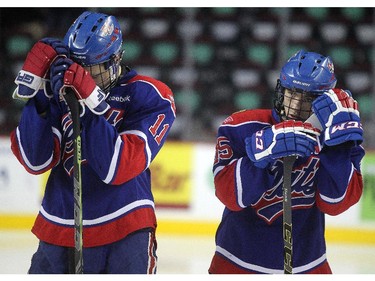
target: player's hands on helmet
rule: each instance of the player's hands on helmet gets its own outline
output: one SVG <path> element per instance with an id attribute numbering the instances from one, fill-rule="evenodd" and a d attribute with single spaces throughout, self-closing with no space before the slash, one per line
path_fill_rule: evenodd
<path id="1" fill-rule="evenodd" d="M 54 95 L 58 96 L 62 92 L 64 85 L 64 76 L 65 72 L 73 63 L 72 59 L 66 58 L 57 58 L 52 64 L 50 70 L 50 81 L 52 90 L 54 94 Z"/>
<path id="2" fill-rule="evenodd" d="M 89 73 L 80 65 L 67 58 L 60 58 L 55 61 L 51 67 L 51 85 L 54 93 L 60 95 L 64 95 L 66 88 L 71 88 L 74 92 L 77 99 L 81 101 L 95 114 L 100 115 L 104 113 L 109 109 L 109 105 L 105 101 L 106 95 L 95 83 L 95 82 Z"/>
<path id="3" fill-rule="evenodd" d="M 36 43 L 29 52 L 24 63 L 15 80 L 17 87 L 13 95 L 14 98 L 31 98 L 35 96 L 39 89 L 45 87 L 45 79 L 48 75 L 47 74 L 52 63 L 58 56 L 69 57 L 69 48 L 59 40 L 54 38 L 44 38 Z M 48 91 L 44 90 L 45 93 L 48 97 Z"/>
<path id="4" fill-rule="evenodd" d="M 39 41 L 50 46 L 53 48 L 57 55 L 58 56 L 69 57 L 70 55 L 69 47 L 62 42 L 61 40 L 54 38 L 44 38 Z"/>
<path id="5" fill-rule="evenodd" d="M 76 95 L 77 99 L 84 101 L 85 105 L 95 114 L 100 115 L 106 112 L 110 107 L 105 101 L 106 95 L 95 82 L 90 73 L 77 63 L 73 63 L 65 72 L 64 79 L 64 86 L 73 88 Z"/>
<path id="6" fill-rule="evenodd" d="M 312 126 L 311 124 L 293 120 L 288 120 L 256 132 L 252 136 L 245 139 L 247 154 L 251 161 L 253 161 L 255 166 L 262 168 L 266 168 L 268 164 L 273 162 L 279 158 L 294 155 L 304 157 L 309 156 L 317 150 L 318 146 L 318 138 L 320 134 L 320 131 Z"/>
<path id="7" fill-rule="evenodd" d="M 352 144 L 357 145 L 361 144 L 363 140 L 363 130 L 360 118 L 357 101 L 354 100 L 350 92 L 339 89 L 333 89 L 326 92 L 315 100 L 312 105 L 312 108 L 323 128 L 324 135 L 323 140 L 324 144 L 328 146 L 334 146 L 349 142 Z"/>

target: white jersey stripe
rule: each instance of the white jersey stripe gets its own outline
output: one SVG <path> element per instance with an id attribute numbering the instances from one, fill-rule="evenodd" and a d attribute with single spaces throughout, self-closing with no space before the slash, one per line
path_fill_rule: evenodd
<path id="1" fill-rule="evenodd" d="M 240 158 L 236 164 L 236 173 L 235 171 L 236 177 L 236 183 L 237 197 L 238 205 L 242 208 L 246 208 L 246 207 L 243 202 L 243 196 L 242 198 L 243 192 L 242 182 L 241 173 L 241 167 L 242 159 L 244 158 Z"/>
<path id="2" fill-rule="evenodd" d="M 319 195 L 323 201 L 327 202 L 332 204 L 341 202 L 344 198 L 345 198 L 347 189 L 346 190 L 345 192 L 341 197 L 337 198 L 331 198 L 323 195 L 319 193 Z M 354 171 L 354 166 L 352 163 L 352 167 L 351 171 L 347 185 L 348 186 L 351 179 L 353 175 Z"/>
<path id="3" fill-rule="evenodd" d="M 254 271 L 269 274 L 283 274 L 285 270 L 274 269 L 268 268 L 253 264 L 245 262 L 240 259 L 232 254 L 228 251 L 224 249 L 219 246 L 216 246 L 216 252 L 220 253 L 222 255 L 236 264 L 244 268 Z M 304 272 L 313 268 L 322 263 L 326 260 L 326 254 L 323 254 L 321 257 L 305 265 L 293 268 L 293 273 L 299 273 Z"/>
<path id="4" fill-rule="evenodd" d="M 99 224 L 112 220 L 125 214 L 136 208 L 142 206 L 146 206 L 148 205 L 155 209 L 154 203 L 153 201 L 146 199 L 142 199 L 144 200 L 139 200 L 131 203 L 125 206 L 114 212 L 98 218 L 89 220 L 83 220 L 83 225 L 86 226 Z M 44 217 L 53 222 L 60 224 L 73 226 L 74 224 L 74 219 L 63 219 L 59 217 L 50 214 L 46 212 L 42 205 L 40 212 Z"/>
<path id="5" fill-rule="evenodd" d="M 53 160 L 53 151 L 52 153 L 48 160 L 44 163 L 40 165 L 36 165 L 36 166 L 31 164 L 24 151 L 21 141 L 20 132 L 18 127 L 17 126 L 16 133 L 17 139 L 19 148 L 23 159 L 28 168 L 36 172 L 40 171 L 44 169 L 50 165 Z"/>
<path id="6" fill-rule="evenodd" d="M 114 177 L 114 173 L 116 169 L 117 160 L 119 156 L 120 149 L 122 142 L 122 140 L 120 136 L 119 136 L 116 141 L 113 155 L 111 161 L 111 162 L 107 176 L 104 180 L 104 182 L 108 184 L 113 178 Z"/>
<path id="7" fill-rule="evenodd" d="M 121 133 L 124 134 L 131 134 L 136 135 L 144 140 L 145 144 L 146 154 L 146 165 L 145 169 L 148 168 L 151 162 L 152 154 L 148 144 L 148 140 L 146 134 L 145 135 L 142 131 L 136 130 L 131 130 Z"/>
<path id="8" fill-rule="evenodd" d="M 152 155 L 151 154 L 151 149 L 150 149 L 147 141 L 147 137 L 142 131 L 136 130 L 130 130 L 128 131 L 122 132 L 118 138 L 117 138 L 113 155 L 111 161 L 110 167 L 106 177 L 103 181 L 108 184 L 112 181 L 116 168 L 117 163 L 120 156 L 120 152 L 121 144 L 123 143 L 122 140 L 121 135 L 126 134 L 132 134 L 137 136 L 143 139 L 145 143 L 146 155 L 146 165 L 145 170 L 149 167 L 151 160 Z"/>

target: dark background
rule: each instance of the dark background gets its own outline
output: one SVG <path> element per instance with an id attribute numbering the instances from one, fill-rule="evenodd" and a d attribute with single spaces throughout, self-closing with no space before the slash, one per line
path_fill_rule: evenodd
<path id="1" fill-rule="evenodd" d="M 215 141 L 216 132 L 219 125 L 227 116 L 236 111 L 247 108 L 268 108 L 272 106 L 273 92 L 281 65 L 292 55 L 301 48 L 331 56 L 334 62 L 336 75 L 338 79 L 337 87 L 351 90 L 359 104 L 365 132 L 365 147 L 374 149 L 375 143 L 374 83 L 375 45 L 375 9 L 362 7 L 334 8 L 319 7 L 283 8 L 231 8 L 227 7 L 187 8 L 94 8 L 0 8 L 0 135 L 7 135 L 16 127 L 23 105 L 21 101 L 13 100 L 11 96 L 15 87 L 14 80 L 22 65 L 27 53 L 36 41 L 45 37 L 54 37 L 62 39 L 72 22 L 86 9 L 115 15 L 122 26 L 125 52 L 124 61 L 141 74 L 154 76 L 169 85 L 175 94 L 177 110 L 177 118 L 170 135 L 171 139 L 190 141 Z"/>

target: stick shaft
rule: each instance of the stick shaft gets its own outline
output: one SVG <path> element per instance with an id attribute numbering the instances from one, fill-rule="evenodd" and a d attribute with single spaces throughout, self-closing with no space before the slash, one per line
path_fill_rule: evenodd
<path id="1" fill-rule="evenodd" d="M 292 270 L 293 266 L 292 261 L 293 254 L 292 225 L 292 203 L 291 188 L 292 184 L 291 180 L 293 165 L 295 161 L 296 157 L 294 156 L 284 157 L 283 184 L 283 229 L 284 251 L 284 274 L 292 274 Z"/>
<path id="2" fill-rule="evenodd" d="M 71 89 L 67 89 L 67 92 L 65 96 L 65 99 L 70 109 L 73 127 L 74 151 L 74 169 L 73 167 L 74 175 L 74 239 L 75 243 L 74 258 L 74 266 L 75 272 L 73 273 L 79 274 L 83 274 L 83 254 L 82 250 L 83 246 L 83 229 L 82 206 L 82 192 L 81 169 L 81 145 L 79 109 L 79 104 Z"/>

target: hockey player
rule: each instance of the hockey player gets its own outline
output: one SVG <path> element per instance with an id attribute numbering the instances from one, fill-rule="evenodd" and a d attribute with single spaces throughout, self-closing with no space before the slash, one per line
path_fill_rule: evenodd
<path id="1" fill-rule="evenodd" d="M 82 148 L 83 254 L 83 273 L 126 273 L 149 274 L 156 273 L 156 221 L 149 166 L 163 145 L 176 117 L 173 95 L 169 87 L 155 79 L 141 75 L 121 64 L 122 54 L 122 33 L 116 17 L 99 13 L 85 12 L 75 20 L 62 41 L 51 38 L 46 38 L 36 43 L 28 54 L 25 62 L 15 81 L 18 86 L 13 96 L 27 99 L 18 127 L 11 134 L 12 152 L 30 174 L 40 174 L 50 170 L 49 176 L 40 210 L 32 230 L 40 241 L 38 249 L 32 258 L 29 273 L 68 273 L 74 245 L 73 196 L 73 163 L 72 122 L 64 96 L 66 89 L 71 88 L 82 106 L 80 111 Z"/>
<path id="2" fill-rule="evenodd" d="M 244 110 L 233 114 L 226 119 L 218 130 L 215 159 L 213 169 L 216 195 L 225 206 L 221 222 L 216 233 L 216 249 L 208 273 L 265 273 L 272 274 L 283 273 L 283 197 L 283 157 L 297 155 L 292 174 L 293 273 L 332 273 L 326 256 L 325 231 L 325 214 L 338 215 L 357 203 L 362 193 L 363 183 L 359 164 L 365 153 L 361 145 L 363 132 L 357 104 L 350 92 L 335 88 L 336 84 L 333 64 L 330 58 L 316 53 L 301 50 L 287 61 L 282 68 L 275 91 L 276 96 L 273 109 Z M 313 112 L 321 124 L 315 126 L 304 122 Z"/>

